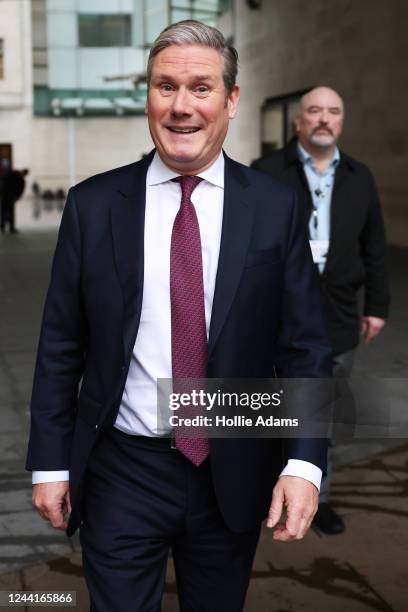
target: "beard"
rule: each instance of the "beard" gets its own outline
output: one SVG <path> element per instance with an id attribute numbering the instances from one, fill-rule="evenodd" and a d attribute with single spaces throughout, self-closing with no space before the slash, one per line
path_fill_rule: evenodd
<path id="1" fill-rule="evenodd" d="M 310 139 L 310 143 L 315 146 L 324 148 L 333 146 L 333 145 L 337 143 L 335 138 L 332 134 L 326 133 L 328 134 L 316 134 L 316 133 L 311 135 Z"/>

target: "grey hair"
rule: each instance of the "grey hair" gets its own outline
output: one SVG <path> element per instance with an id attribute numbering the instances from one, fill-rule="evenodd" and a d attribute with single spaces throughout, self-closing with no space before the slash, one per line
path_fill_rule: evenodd
<path id="1" fill-rule="evenodd" d="M 155 57 L 164 49 L 173 45 L 182 46 L 195 45 L 212 48 L 219 51 L 224 61 L 224 67 L 223 78 L 227 96 L 230 95 L 236 82 L 238 67 L 238 54 L 235 48 L 227 44 L 223 35 L 218 29 L 195 20 L 184 20 L 166 27 L 157 38 L 150 50 L 147 67 L 147 84 L 149 88 L 153 62 Z"/>

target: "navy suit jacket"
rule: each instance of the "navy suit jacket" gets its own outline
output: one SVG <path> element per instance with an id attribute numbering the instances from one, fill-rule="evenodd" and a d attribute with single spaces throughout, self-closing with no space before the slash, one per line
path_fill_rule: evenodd
<path id="1" fill-rule="evenodd" d="M 98 436 L 115 422 L 139 325 L 143 294 L 145 183 L 152 154 L 141 161 L 89 178 L 70 190 L 61 224 L 44 311 L 33 387 L 31 428 L 27 464 L 29 470 L 70 470 L 70 489 L 73 508 L 67 531 L 70 536 L 78 526 L 86 466 Z M 331 375 L 330 349 L 322 316 L 317 276 L 312 261 L 305 224 L 297 210 L 294 190 L 225 156 L 225 184 L 222 234 L 209 337 L 208 377 L 257 378 L 277 375 L 287 377 L 326 377 Z M 325 470 L 327 443 L 325 439 L 211 439 L 210 446 L 213 478 L 218 504 L 227 524 L 235 531 L 250 529 L 267 515 L 273 486 L 288 457 L 312 462 Z"/>

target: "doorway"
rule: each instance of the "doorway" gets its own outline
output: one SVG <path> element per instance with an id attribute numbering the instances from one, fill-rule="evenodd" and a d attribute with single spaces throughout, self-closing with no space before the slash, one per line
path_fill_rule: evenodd
<path id="1" fill-rule="evenodd" d="M 299 103 L 301 98 L 310 88 L 267 99 L 261 109 L 261 131 L 261 155 L 265 156 L 286 145 L 291 138 L 295 135 L 294 121 Z"/>

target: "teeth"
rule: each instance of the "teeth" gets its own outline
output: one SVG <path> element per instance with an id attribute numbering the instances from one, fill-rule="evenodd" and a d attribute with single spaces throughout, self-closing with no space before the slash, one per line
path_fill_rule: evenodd
<path id="1" fill-rule="evenodd" d="M 170 128 L 172 132 L 173 131 L 179 133 L 192 133 L 196 131 L 197 131 L 198 128 L 185 128 L 187 129 L 179 128 Z"/>

